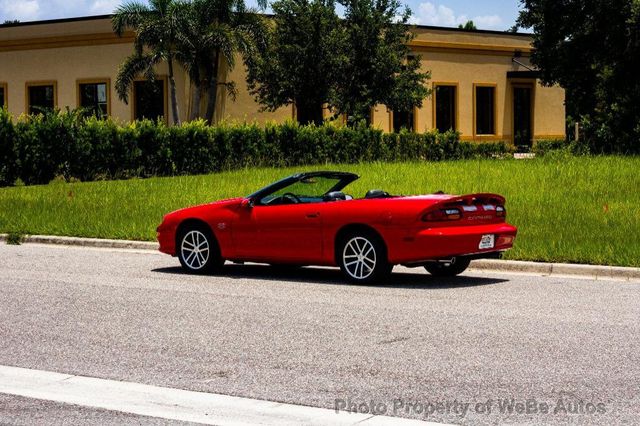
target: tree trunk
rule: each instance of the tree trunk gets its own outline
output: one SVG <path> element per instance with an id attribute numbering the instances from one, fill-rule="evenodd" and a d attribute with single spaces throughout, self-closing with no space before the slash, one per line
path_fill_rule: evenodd
<path id="1" fill-rule="evenodd" d="M 209 125 L 213 124 L 216 108 L 217 94 L 218 82 L 219 60 L 219 50 L 216 50 L 213 61 L 211 73 L 209 80 L 208 92 L 207 101 L 206 120 Z"/>
<path id="2" fill-rule="evenodd" d="M 298 101 L 296 101 L 296 116 L 298 123 L 303 125 L 314 124 L 318 126 L 322 125 L 324 121 L 322 103 L 313 103 Z"/>
<path id="3" fill-rule="evenodd" d="M 180 125 L 179 109 L 178 108 L 177 94 L 173 66 L 173 61 L 171 58 L 168 60 L 169 76 L 169 80 L 171 101 L 173 121 L 174 125 Z"/>
<path id="4" fill-rule="evenodd" d="M 200 116 L 202 89 L 202 84 L 200 83 L 198 84 L 193 84 L 194 90 L 192 97 L 192 108 L 190 120 L 195 120 L 201 118 Z"/>

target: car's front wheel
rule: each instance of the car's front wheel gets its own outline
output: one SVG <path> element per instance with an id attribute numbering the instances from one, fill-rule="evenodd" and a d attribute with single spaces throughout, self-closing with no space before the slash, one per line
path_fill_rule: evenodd
<path id="1" fill-rule="evenodd" d="M 178 244 L 178 255 L 180 263 L 185 270 L 191 273 L 206 273 L 217 272 L 222 266 L 224 262 L 220 255 L 220 251 L 216 240 L 211 231 L 202 225 L 196 225 L 182 230 L 177 240 Z"/>
<path id="2" fill-rule="evenodd" d="M 351 282 L 364 284 L 377 282 L 389 276 L 393 266 L 388 263 L 385 244 L 378 236 L 372 233 L 361 232 L 349 234 L 343 238 L 337 248 L 338 263 L 345 277 Z"/>
<path id="3" fill-rule="evenodd" d="M 435 263 L 426 265 L 425 268 L 431 275 L 438 277 L 451 277 L 456 276 L 462 273 L 469 267 L 471 260 L 467 257 L 457 257 L 453 258 L 451 262 L 441 263 Z"/>

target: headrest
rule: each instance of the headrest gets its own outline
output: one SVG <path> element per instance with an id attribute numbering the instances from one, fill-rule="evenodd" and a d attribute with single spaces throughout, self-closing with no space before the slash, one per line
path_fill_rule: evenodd
<path id="1" fill-rule="evenodd" d="M 337 201 L 346 200 L 346 196 L 343 192 L 337 191 L 333 191 L 335 192 L 330 192 L 324 195 L 323 197 L 323 201 L 326 202 L 330 202 Z"/>
<path id="2" fill-rule="evenodd" d="M 391 195 L 388 193 L 382 190 L 371 190 L 366 193 L 365 197 L 366 199 L 387 198 Z"/>

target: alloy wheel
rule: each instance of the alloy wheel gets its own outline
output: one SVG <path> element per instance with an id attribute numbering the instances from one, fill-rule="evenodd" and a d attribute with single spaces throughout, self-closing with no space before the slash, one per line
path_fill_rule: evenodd
<path id="1" fill-rule="evenodd" d="M 354 237 L 348 241 L 343 250 L 343 262 L 346 272 L 353 278 L 359 280 L 364 280 L 370 277 L 374 272 L 377 260 L 377 256 L 375 248 L 371 241 L 362 237 Z"/>
<path id="2" fill-rule="evenodd" d="M 207 238 L 200 230 L 192 230 L 186 234 L 182 240 L 181 247 L 182 257 L 186 265 L 191 269 L 196 270 L 200 270 L 206 265 L 210 255 L 210 246 Z"/>

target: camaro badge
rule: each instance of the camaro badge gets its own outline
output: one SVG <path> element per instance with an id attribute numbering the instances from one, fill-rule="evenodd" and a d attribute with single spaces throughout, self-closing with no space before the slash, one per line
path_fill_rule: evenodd
<path id="1" fill-rule="evenodd" d="M 218 229 L 222 230 L 226 229 L 227 226 L 226 223 L 222 222 L 223 223 L 218 223 L 217 228 L 218 226 Z"/>

